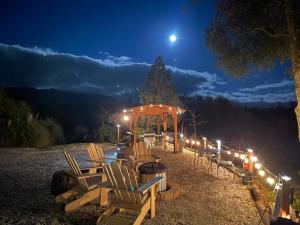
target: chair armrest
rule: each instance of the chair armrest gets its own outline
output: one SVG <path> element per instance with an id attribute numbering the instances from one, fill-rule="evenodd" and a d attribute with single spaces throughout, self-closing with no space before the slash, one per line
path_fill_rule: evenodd
<path id="1" fill-rule="evenodd" d="M 137 191 L 142 193 L 144 194 L 154 185 L 155 185 L 163 179 L 163 177 L 156 177 L 152 179 L 145 184 L 144 184 L 140 187 L 137 189 Z"/>
<path id="2" fill-rule="evenodd" d="M 103 175 L 105 173 L 97 173 L 93 174 L 88 174 L 76 177 L 79 179 L 84 179 L 94 177 L 98 177 Z"/>

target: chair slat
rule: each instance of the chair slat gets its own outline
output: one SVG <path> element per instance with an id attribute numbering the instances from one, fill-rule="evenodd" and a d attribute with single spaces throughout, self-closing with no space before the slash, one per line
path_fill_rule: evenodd
<path id="1" fill-rule="evenodd" d="M 130 169 L 129 172 L 130 179 L 131 181 L 132 186 L 133 184 L 134 190 L 136 190 L 138 189 L 138 185 L 134 170 L 132 169 Z M 135 195 L 137 202 L 137 203 L 142 204 L 142 195 L 137 193 Z"/>
<path id="2" fill-rule="evenodd" d="M 127 189 L 128 190 L 132 191 L 135 190 L 133 185 L 132 185 L 129 173 L 127 168 L 123 166 L 121 167 Z M 130 199 L 132 203 L 137 204 L 137 200 L 135 194 L 136 193 L 130 192 L 129 193 Z"/>
<path id="3" fill-rule="evenodd" d="M 121 171 L 120 165 L 115 161 L 113 161 L 110 165 L 111 168 L 116 181 L 119 187 L 119 189 L 127 191 L 129 190 L 127 188 Z M 122 196 L 126 202 L 130 202 L 130 197 L 128 192 L 126 194 L 125 192 Z"/>

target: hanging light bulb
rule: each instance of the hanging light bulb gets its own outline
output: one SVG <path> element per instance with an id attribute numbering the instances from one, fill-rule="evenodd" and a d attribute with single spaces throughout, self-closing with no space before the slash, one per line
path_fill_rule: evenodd
<path id="1" fill-rule="evenodd" d="M 269 183 L 271 185 L 272 185 L 276 182 L 275 181 L 272 177 L 268 177 L 266 180 L 268 184 Z"/>
<path id="2" fill-rule="evenodd" d="M 196 143 L 199 147 L 200 143 L 198 140 Z"/>
<path id="3" fill-rule="evenodd" d="M 259 169 L 257 170 L 261 169 L 261 164 L 259 163 L 255 163 L 255 165 L 254 165 L 256 169 Z"/>
<path id="4" fill-rule="evenodd" d="M 239 153 L 235 153 L 234 155 L 235 157 L 239 157 Z"/>
<path id="5" fill-rule="evenodd" d="M 187 139 L 186 142 L 187 143 L 191 142 Z"/>
<path id="6" fill-rule="evenodd" d="M 191 142 L 194 146 L 195 142 L 193 139 Z"/>
<path id="7" fill-rule="evenodd" d="M 246 156 L 243 154 L 241 154 L 240 157 L 240 159 L 245 160 Z"/>
<path id="8" fill-rule="evenodd" d="M 254 162 L 256 162 L 258 160 L 256 156 L 251 156 L 251 160 Z"/>
<path id="9" fill-rule="evenodd" d="M 228 150 L 227 153 L 229 155 L 231 155 L 231 151 Z"/>
<path id="10" fill-rule="evenodd" d="M 265 176 L 265 171 L 263 170 L 259 170 L 258 173 L 261 177 Z"/>

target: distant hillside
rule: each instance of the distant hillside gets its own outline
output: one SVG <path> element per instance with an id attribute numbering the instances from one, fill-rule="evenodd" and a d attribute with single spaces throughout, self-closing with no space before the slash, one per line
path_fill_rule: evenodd
<path id="1" fill-rule="evenodd" d="M 33 112 L 44 118 L 48 117 L 59 123 L 63 128 L 68 142 L 81 141 L 83 139 L 87 141 L 96 139 L 94 138 L 100 125 L 104 122 L 103 120 L 111 114 L 122 110 L 128 103 L 109 96 L 94 94 L 69 92 L 52 89 L 44 89 L 40 90 L 26 87 L 3 87 L 3 88 L 7 94 L 17 100 L 21 100 L 27 102 L 30 106 Z"/>

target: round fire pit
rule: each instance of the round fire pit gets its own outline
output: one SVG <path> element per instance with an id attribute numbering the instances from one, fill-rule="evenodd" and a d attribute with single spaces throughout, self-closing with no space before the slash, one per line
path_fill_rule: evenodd
<path id="1" fill-rule="evenodd" d="M 158 192 L 165 191 L 167 188 L 167 178 L 166 176 L 167 170 L 166 166 L 161 163 L 157 162 L 148 162 L 139 166 L 138 171 L 139 169 L 139 182 L 143 184 L 147 183 L 150 180 L 155 177 L 163 177 L 163 178 L 158 184 Z"/>

